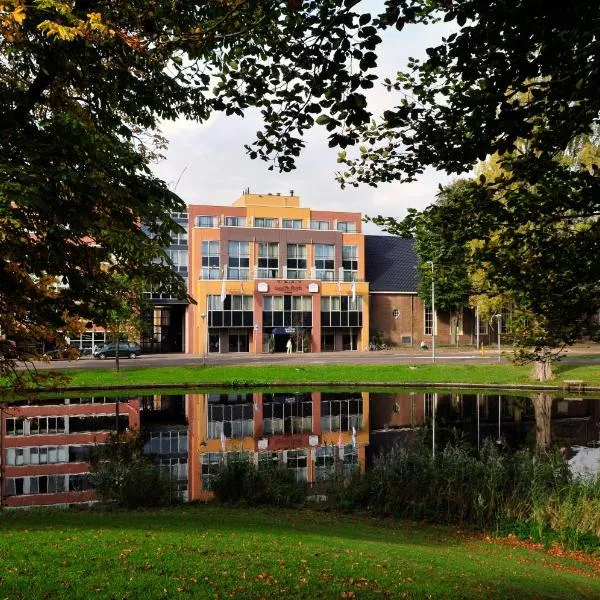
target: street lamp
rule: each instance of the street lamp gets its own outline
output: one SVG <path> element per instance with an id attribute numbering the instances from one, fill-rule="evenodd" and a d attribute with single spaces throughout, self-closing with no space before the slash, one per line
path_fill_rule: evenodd
<path id="1" fill-rule="evenodd" d="M 498 361 L 500 364 L 501 360 L 501 338 L 502 318 L 502 314 L 500 313 L 493 316 L 497 319 L 497 333 L 498 355 Z"/>
<path id="2" fill-rule="evenodd" d="M 206 344 L 208 336 L 207 336 L 205 328 L 205 321 L 207 316 L 206 313 L 201 313 L 200 317 L 202 321 L 201 335 L 204 334 L 203 346 L 202 361 L 203 366 L 205 366 L 206 362 Z"/>
<path id="3" fill-rule="evenodd" d="M 434 265 L 433 261 L 426 261 L 431 267 L 431 294 L 432 326 L 431 330 L 432 340 L 432 362 L 435 363 L 435 293 L 434 270 Z"/>

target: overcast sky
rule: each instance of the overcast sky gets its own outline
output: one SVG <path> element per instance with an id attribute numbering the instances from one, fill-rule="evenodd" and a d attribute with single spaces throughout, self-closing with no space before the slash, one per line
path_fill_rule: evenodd
<path id="1" fill-rule="evenodd" d="M 267 171 L 268 164 L 258 160 L 251 160 L 245 153 L 244 144 L 253 142 L 255 133 L 260 127 L 260 116 L 255 111 L 243 117 L 228 117 L 222 114 L 213 115 L 205 124 L 182 121 L 163 123 L 162 130 L 169 142 L 166 158 L 154 167 L 155 173 L 169 184 L 189 204 L 230 204 L 241 195 L 243 189 L 249 187 L 253 193 L 288 193 L 292 190 L 301 197 L 301 205 L 315 209 L 355 211 L 374 216 L 380 214 L 387 216 L 403 217 L 409 207 L 421 209 L 433 202 L 439 184 L 451 180 L 443 173 L 428 170 L 418 181 L 408 184 L 382 184 L 376 188 L 364 185 L 341 190 L 333 176 L 340 166 L 336 162 L 338 149 L 328 149 L 325 128 L 316 126 L 305 136 L 306 146 L 295 170 L 289 173 Z M 399 33 L 395 30 L 387 32 L 379 51 L 378 69 L 380 76 L 394 78 L 396 71 L 404 67 L 409 56 L 420 58 L 425 55 L 425 48 L 435 45 L 452 30 L 444 23 L 433 26 L 423 27 L 411 26 Z M 387 104 L 394 105 L 394 97 L 377 84 L 368 99 L 375 115 Z M 379 233 L 378 228 L 370 224 L 365 226 L 366 233 Z M 366 3 L 377 10 L 383 2 L 374 0 Z"/>

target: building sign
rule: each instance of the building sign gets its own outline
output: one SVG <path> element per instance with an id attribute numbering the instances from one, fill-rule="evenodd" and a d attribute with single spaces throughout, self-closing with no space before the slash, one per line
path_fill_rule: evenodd
<path id="1" fill-rule="evenodd" d="M 284 280 L 273 283 L 272 288 L 273 293 L 285 294 L 302 293 L 306 289 L 303 283 L 294 280 L 288 281 Z"/>
<path id="2" fill-rule="evenodd" d="M 311 293 L 318 293 L 319 289 L 319 287 L 317 283 L 310 283 L 308 287 L 308 291 Z"/>
<path id="3" fill-rule="evenodd" d="M 265 282 L 259 282 L 257 285 L 257 290 L 260 292 L 268 292 L 269 288 L 268 289 L 268 284 Z"/>

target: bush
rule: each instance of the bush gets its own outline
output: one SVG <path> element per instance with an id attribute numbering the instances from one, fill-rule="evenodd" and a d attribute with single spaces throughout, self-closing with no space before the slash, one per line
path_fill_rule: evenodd
<path id="1" fill-rule="evenodd" d="M 293 471 L 274 467 L 264 467 L 258 468 L 244 460 L 225 463 L 212 481 L 211 488 L 220 502 L 236 503 L 243 502 L 250 505 L 258 505 L 267 504 L 283 507 L 287 507 L 303 503 L 306 495 L 306 484 L 302 482 L 297 482 Z"/>
<path id="2" fill-rule="evenodd" d="M 163 506 L 171 503 L 173 498 L 169 482 L 163 479 L 157 466 L 152 463 L 142 452 L 143 443 L 138 434 L 130 434 L 112 435 L 107 444 L 100 449 L 96 448 L 90 458 L 90 471 L 93 484 L 98 500 L 105 502 L 114 502 L 121 506 L 130 508 Z"/>

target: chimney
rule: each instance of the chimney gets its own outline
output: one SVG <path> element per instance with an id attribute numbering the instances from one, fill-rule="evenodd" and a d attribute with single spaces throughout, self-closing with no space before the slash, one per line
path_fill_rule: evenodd
<path id="1" fill-rule="evenodd" d="M 294 196 L 294 191 L 292 188 L 290 191 L 290 196 Z"/>

